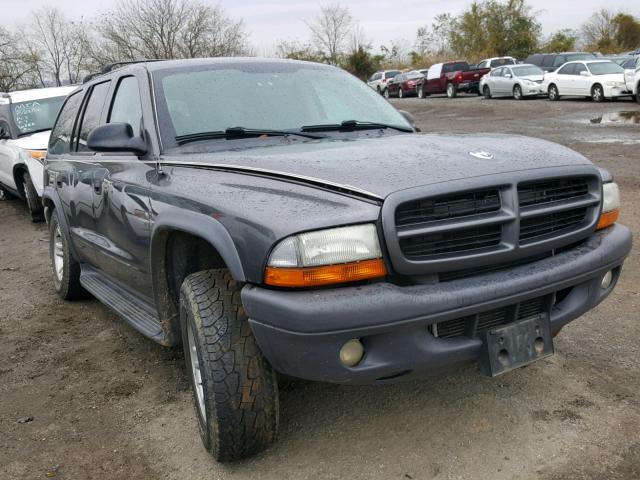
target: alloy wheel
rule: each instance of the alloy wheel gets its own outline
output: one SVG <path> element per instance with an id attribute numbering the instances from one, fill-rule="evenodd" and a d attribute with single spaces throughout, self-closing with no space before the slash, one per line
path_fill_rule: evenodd
<path id="1" fill-rule="evenodd" d="M 63 239 L 61 231 L 59 225 L 56 225 L 54 236 L 54 272 L 58 281 L 60 282 L 63 280 L 64 268 L 64 256 Z"/>
<path id="2" fill-rule="evenodd" d="M 193 328 L 189 321 L 187 326 L 188 338 L 188 346 L 189 348 L 187 353 L 189 356 L 194 390 L 197 401 L 197 407 L 202 419 L 206 421 L 206 414 L 202 376 L 199 363 L 197 349 L 193 332 Z"/>

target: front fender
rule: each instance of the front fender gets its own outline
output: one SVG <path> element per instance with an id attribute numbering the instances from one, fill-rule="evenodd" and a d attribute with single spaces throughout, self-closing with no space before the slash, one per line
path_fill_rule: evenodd
<path id="1" fill-rule="evenodd" d="M 243 266 L 232 238 L 226 229 L 219 221 L 208 215 L 176 208 L 172 208 L 161 212 L 155 219 L 151 235 L 151 263 L 152 269 L 161 263 L 164 248 L 165 232 L 174 231 L 179 231 L 200 237 L 209 242 L 218 252 L 235 280 L 241 282 L 246 282 Z"/>
<path id="2" fill-rule="evenodd" d="M 67 219 L 64 213 L 62 202 L 58 193 L 55 189 L 49 186 L 46 186 L 43 191 L 42 197 L 45 208 L 45 217 L 48 225 L 49 224 L 53 208 L 59 212 L 58 219 L 61 228 L 66 233 L 69 245 L 71 255 L 76 261 L 80 261 L 80 258 L 77 253 L 69 227 Z"/>

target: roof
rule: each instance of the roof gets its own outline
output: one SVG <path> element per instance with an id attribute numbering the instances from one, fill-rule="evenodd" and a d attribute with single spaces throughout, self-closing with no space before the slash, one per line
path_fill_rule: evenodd
<path id="1" fill-rule="evenodd" d="M 12 103 L 23 102 L 55 97 L 66 96 L 77 88 L 77 86 L 66 86 L 62 87 L 57 87 L 34 89 L 10 92 L 6 94 L 10 98 Z M 7 96 L 3 97 L 0 97 L 0 101 L 5 100 L 3 103 L 7 103 Z"/>

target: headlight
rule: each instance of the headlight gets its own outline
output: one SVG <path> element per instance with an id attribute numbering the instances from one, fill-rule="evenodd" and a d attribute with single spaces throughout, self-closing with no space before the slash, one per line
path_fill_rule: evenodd
<path id="1" fill-rule="evenodd" d="M 623 86 L 624 84 L 624 82 L 614 81 L 608 81 L 604 83 L 607 84 L 605 85 L 612 87 L 616 87 Z"/>
<path id="2" fill-rule="evenodd" d="M 618 185 L 614 182 L 611 182 L 603 184 L 603 206 L 601 215 L 597 227 L 598 230 L 606 228 L 614 224 L 618 220 L 620 212 L 620 194 Z"/>
<path id="3" fill-rule="evenodd" d="M 530 80 L 525 79 L 523 82 L 524 84 L 528 86 L 532 86 L 536 83 Z"/>
<path id="4" fill-rule="evenodd" d="M 351 282 L 386 276 L 386 268 L 383 261 L 375 224 L 360 225 L 328 229 L 305 233 L 286 238 L 276 245 L 269 258 L 265 272 L 265 283 L 272 286 L 289 287 L 306 287 Z"/>
<path id="5" fill-rule="evenodd" d="M 31 157 L 37 160 L 41 163 L 43 163 L 46 156 L 47 151 L 45 150 L 26 150 L 26 154 Z"/>

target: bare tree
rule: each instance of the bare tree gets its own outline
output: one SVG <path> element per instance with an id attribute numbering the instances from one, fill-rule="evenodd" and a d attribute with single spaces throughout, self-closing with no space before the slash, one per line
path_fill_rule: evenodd
<path id="1" fill-rule="evenodd" d="M 20 46 L 15 35 L 0 26 L 0 91 L 10 91 L 22 88 L 29 88 L 38 85 L 34 80 L 33 71 L 33 67 L 26 59 L 24 52 L 21 51 Z"/>
<path id="2" fill-rule="evenodd" d="M 163 59 L 237 55 L 247 52 L 247 40 L 242 21 L 236 21 L 229 17 L 220 6 L 212 7 L 194 0 L 121 0 L 112 11 L 102 16 L 97 28 L 103 41 L 93 47 L 92 56 L 99 61 L 133 60 L 143 58 L 154 58 Z"/>
<path id="3" fill-rule="evenodd" d="M 329 4 L 320 7 L 320 14 L 311 21 L 307 23 L 312 35 L 312 41 L 318 50 L 324 53 L 328 62 L 337 66 L 340 57 L 344 52 L 346 42 L 354 26 L 354 20 L 348 7 L 344 7 L 339 4 Z"/>
<path id="4" fill-rule="evenodd" d="M 605 52 L 615 51 L 617 47 L 616 36 L 617 28 L 615 20 L 616 14 L 609 10 L 605 9 L 601 9 L 593 14 L 589 19 L 582 27 L 582 32 L 583 40 L 588 49 L 599 50 Z"/>

